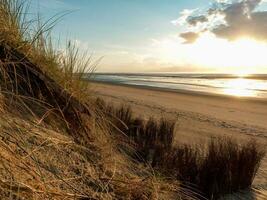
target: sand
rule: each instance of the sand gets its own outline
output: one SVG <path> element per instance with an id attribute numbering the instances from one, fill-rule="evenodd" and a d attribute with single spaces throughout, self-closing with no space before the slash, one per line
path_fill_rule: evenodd
<path id="1" fill-rule="evenodd" d="M 256 139 L 263 145 L 267 146 L 267 101 L 260 101 L 231 97 L 215 96 L 200 94 L 193 94 L 181 92 L 175 92 L 155 90 L 145 88 L 97 83 L 92 83 L 92 88 L 96 95 L 116 104 L 126 103 L 132 106 L 135 114 L 147 118 L 151 116 L 160 117 L 169 117 L 177 120 L 176 135 L 176 142 L 191 143 L 201 144 L 211 137 L 222 136 L 228 136 L 236 138 L 240 142 L 250 138 Z M 259 172 L 254 183 L 256 185 L 267 190 L 267 158 L 265 158 L 262 164 Z"/>

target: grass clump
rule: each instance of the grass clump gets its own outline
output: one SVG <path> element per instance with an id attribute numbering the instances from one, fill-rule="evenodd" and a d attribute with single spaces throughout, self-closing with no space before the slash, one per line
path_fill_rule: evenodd
<path id="1" fill-rule="evenodd" d="M 173 120 L 162 118 L 158 121 L 157 119 L 151 117 L 148 121 L 140 117 L 135 117 L 132 110 L 130 106 L 122 105 L 117 107 L 111 104 L 106 104 L 102 99 L 98 98 L 96 100 L 96 104 L 102 114 L 109 117 L 109 121 L 113 132 L 123 133 L 127 136 L 129 144 L 133 145 L 138 153 L 138 156 L 142 156 L 139 158 L 146 162 L 151 162 L 156 159 L 156 152 L 160 151 L 164 152 L 168 150 L 172 147 L 173 142 L 175 125 L 175 121 Z"/>
<path id="2" fill-rule="evenodd" d="M 265 155 L 265 151 L 254 141 L 250 141 L 240 144 L 232 138 L 221 138 L 211 139 L 207 145 L 198 146 L 186 145 L 174 145 L 174 139 L 175 123 L 173 120 L 163 119 L 158 120 L 153 118 L 146 120 L 139 117 L 135 117 L 130 107 L 124 105 L 117 107 L 110 104 L 106 104 L 103 100 L 97 99 L 97 105 L 101 105 L 99 108 L 107 114 L 107 110 L 113 124 L 128 136 L 129 141 L 133 142 L 138 156 L 134 157 L 137 161 L 149 164 L 157 171 L 168 177 L 172 177 L 182 183 L 184 187 L 200 193 L 205 197 L 209 199 L 217 199 L 223 195 L 236 192 L 250 188 L 260 165 L 261 161 Z"/>
<path id="3" fill-rule="evenodd" d="M 260 148 L 256 142 L 250 141 L 241 145 L 232 139 L 228 138 L 217 138 L 210 141 L 205 149 L 197 147 L 193 147 L 188 145 L 174 147 L 171 151 L 159 155 L 158 161 L 154 163 L 154 167 L 160 170 L 165 174 L 174 176 L 179 180 L 183 182 L 185 186 L 194 187 L 202 193 L 206 197 L 210 199 L 217 199 L 223 195 L 236 192 L 250 188 L 263 158 L 265 154 L 264 150 Z"/>

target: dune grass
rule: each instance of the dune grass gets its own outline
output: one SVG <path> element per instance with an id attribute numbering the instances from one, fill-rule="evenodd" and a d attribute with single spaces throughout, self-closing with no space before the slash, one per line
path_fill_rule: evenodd
<path id="1" fill-rule="evenodd" d="M 34 20 L 28 14 L 26 1 L 16 0 L 0 0 L 0 139 L 0 199 L 120 199 L 139 200 L 152 199 L 169 199 L 173 198 L 190 199 L 195 199 L 191 194 L 180 189 L 178 182 L 161 179 L 155 176 L 152 170 L 141 167 L 116 149 L 118 141 L 108 133 L 104 116 L 100 117 L 94 108 L 94 104 L 91 100 L 89 86 L 80 78 L 88 70 L 92 71 L 97 63 L 92 61 L 92 57 L 84 56 L 71 42 L 67 42 L 65 51 L 59 51 L 55 48 L 51 33 L 53 27 L 61 15 L 54 17 L 43 23 L 38 15 Z"/>
<path id="2" fill-rule="evenodd" d="M 174 145 L 174 141 L 175 122 L 169 119 L 156 119 L 152 118 L 146 120 L 139 117 L 135 117 L 130 106 L 121 105 L 116 107 L 111 104 L 106 104 L 102 99 L 97 99 L 97 104 L 102 111 L 110 116 L 113 127 L 114 125 L 127 135 L 128 139 L 135 144 L 137 155 L 135 159 L 150 165 L 156 170 L 169 177 L 172 177 L 180 181 L 187 188 L 194 189 L 208 199 L 217 199 L 223 195 L 236 192 L 250 188 L 260 165 L 261 161 L 265 155 L 264 149 L 253 140 L 240 144 L 232 138 L 214 138 L 206 145 L 199 146 L 183 145 Z"/>
<path id="3" fill-rule="evenodd" d="M 23 52 L 24 55 L 42 71 L 54 80 L 72 95 L 82 100 L 87 101 L 89 96 L 85 94 L 88 89 L 88 83 L 84 82 L 81 77 L 84 73 L 91 74 L 95 69 L 100 59 L 93 59 L 93 57 L 85 52 L 81 52 L 73 41 L 67 41 L 63 45 L 60 40 L 51 35 L 53 28 L 61 18 L 65 16 L 69 12 L 63 12 L 55 15 L 48 19 L 45 20 L 37 13 L 35 17 L 34 14 L 30 15 L 29 12 L 30 1 L 18 0 L 11 1 L 9 0 L 0 0 L 0 38 L 1 44 L 12 47 L 19 52 Z M 11 82 L 5 72 L 5 68 L 1 68 L 1 73 L 2 79 L 6 82 Z"/>
<path id="4" fill-rule="evenodd" d="M 204 151 L 200 148 L 187 145 L 174 147 L 171 151 L 159 155 L 158 161 L 154 163 L 154 167 L 160 169 L 165 174 L 173 176 L 190 187 L 196 187 L 196 189 L 200 190 L 204 196 L 210 199 L 216 199 L 223 195 L 233 193 L 250 188 L 260 164 L 265 154 L 264 150 L 257 145 L 254 141 L 249 141 L 241 145 L 232 139 L 228 138 L 217 138 L 211 140 Z"/>

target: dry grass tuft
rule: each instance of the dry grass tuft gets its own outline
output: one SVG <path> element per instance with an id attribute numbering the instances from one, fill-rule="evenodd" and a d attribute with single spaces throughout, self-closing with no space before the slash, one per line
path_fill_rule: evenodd
<path id="1" fill-rule="evenodd" d="M 243 144 L 239 144 L 234 140 L 230 138 L 223 138 L 211 139 L 209 145 L 200 147 L 187 145 L 173 145 L 175 121 L 164 119 L 158 120 L 151 118 L 147 121 L 141 118 L 134 117 L 130 107 L 124 105 L 117 107 L 110 104 L 106 104 L 103 100 L 97 99 L 97 104 L 100 109 L 110 116 L 112 122 L 112 127 L 116 126 L 120 131 L 127 135 L 130 142 L 134 144 L 137 154 L 131 155 L 140 162 L 148 163 L 156 170 L 168 177 L 172 177 L 181 182 L 185 188 L 201 193 L 208 199 L 217 199 L 223 195 L 236 192 L 250 188 L 258 170 L 261 162 L 265 155 L 265 150 L 254 141 L 249 141 Z"/>
<path id="2" fill-rule="evenodd" d="M 188 187 L 195 187 L 202 192 L 202 194 L 210 199 L 216 199 L 223 195 L 236 192 L 250 188 L 257 172 L 261 161 L 265 154 L 264 149 L 258 146 L 258 144 L 254 141 L 249 141 L 241 145 L 232 139 L 228 138 L 218 138 L 216 139 L 212 139 L 204 151 L 203 148 L 189 146 L 187 145 L 174 147 L 172 150 L 164 154 L 159 154 L 159 158 L 153 165 L 165 174 L 174 176 Z"/>

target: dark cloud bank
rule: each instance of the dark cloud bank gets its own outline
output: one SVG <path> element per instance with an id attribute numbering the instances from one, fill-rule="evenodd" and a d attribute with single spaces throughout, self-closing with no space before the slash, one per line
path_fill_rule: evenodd
<path id="1" fill-rule="evenodd" d="M 201 30 L 198 32 L 186 32 L 179 35 L 185 39 L 186 43 L 190 43 L 194 42 L 197 38 L 200 32 L 209 31 L 213 33 L 219 37 L 228 39 L 233 40 L 241 36 L 246 36 L 261 40 L 267 40 L 267 11 L 257 11 L 256 8 L 258 7 L 262 0 L 244 0 L 242 1 L 237 1 L 230 3 L 217 3 L 207 10 L 206 14 L 202 15 L 194 16 L 189 16 L 187 19 L 187 25 L 194 26 L 203 23 L 209 23 L 208 17 L 215 14 L 219 14 L 225 16 L 224 19 L 225 23 L 219 24 L 213 26 L 207 30 Z"/>

